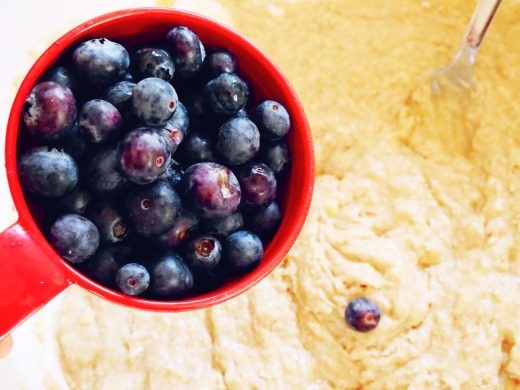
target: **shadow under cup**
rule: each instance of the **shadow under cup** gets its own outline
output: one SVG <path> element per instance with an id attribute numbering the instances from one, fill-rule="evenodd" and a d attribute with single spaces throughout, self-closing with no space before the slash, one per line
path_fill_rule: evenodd
<path id="1" fill-rule="evenodd" d="M 238 295 L 254 285 L 271 272 L 281 261 L 294 243 L 304 223 L 310 207 L 314 181 L 314 159 L 311 133 L 302 107 L 290 84 L 277 67 L 258 49 L 249 41 L 237 33 L 219 23 L 196 14 L 171 9 L 151 8 L 118 11 L 95 18 L 75 28 L 52 44 L 35 63 L 20 86 L 11 110 L 7 128 L 6 151 L 6 165 L 9 184 L 14 203 L 19 215 L 18 222 L 0 234 L 0 295 L 4 298 L 0 303 L 0 338 L 70 284 L 76 284 L 108 300 L 131 307 L 157 311 L 183 311 L 204 308 L 227 300 Z M 36 222 L 43 216 L 44 210 L 37 208 L 22 191 L 17 175 L 17 156 L 25 150 L 30 143 L 25 140 L 23 131 L 19 133 L 20 115 L 24 101 L 32 88 L 44 72 L 57 61 L 70 53 L 75 46 L 86 39 L 105 37 L 130 47 L 161 40 L 167 31 L 175 25 L 186 25 L 195 32 L 207 48 L 225 48 L 236 55 L 239 65 L 239 73 L 249 84 L 254 104 L 265 99 L 277 100 L 285 106 L 291 116 L 291 129 L 287 138 L 292 160 L 292 167 L 280 189 L 278 200 L 283 211 L 283 218 L 279 230 L 267 246 L 263 261 L 250 273 L 228 280 L 217 290 L 175 301 L 157 301 L 127 296 L 98 284 L 75 269 L 58 255 L 47 242 Z"/>

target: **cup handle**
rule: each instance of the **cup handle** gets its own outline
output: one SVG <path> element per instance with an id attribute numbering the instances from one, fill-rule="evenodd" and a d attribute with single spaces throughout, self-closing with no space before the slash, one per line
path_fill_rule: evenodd
<path id="1" fill-rule="evenodd" d="M 66 276 L 65 269 L 53 259 L 48 249 L 18 223 L 16 223 L 0 233 L 0 339 L 9 333 L 21 323 L 62 291 L 70 284 Z"/>

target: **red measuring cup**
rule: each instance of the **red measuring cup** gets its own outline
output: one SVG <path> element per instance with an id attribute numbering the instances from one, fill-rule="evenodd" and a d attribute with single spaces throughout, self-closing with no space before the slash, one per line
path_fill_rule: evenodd
<path id="1" fill-rule="evenodd" d="M 277 67 L 257 48 L 248 40 L 233 30 L 215 21 L 193 13 L 171 9 L 155 8 L 140 8 L 113 12 L 90 20 L 71 30 L 51 45 L 34 64 L 23 81 L 14 100 L 8 121 L 6 136 L 6 169 L 10 190 L 19 218 L 16 223 L 0 234 L 0 339 L 69 285 L 76 284 L 101 297 L 129 307 L 156 311 L 173 312 L 205 308 L 227 300 L 247 290 L 266 276 L 280 263 L 295 241 L 305 221 L 310 205 L 314 182 L 315 169 L 311 134 L 302 106 L 288 81 Z M 127 296 L 99 284 L 78 271 L 60 257 L 48 243 L 35 221 L 35 217 L 42 215 L 46 211 L 37 209 L 24 195 L 20 186 L 17 169 L 17 155 L 24 150 L 24 133 L 19 131 L 20 115 L 24 101 L 32 88 L 44 72 L 62 56 L 83 40 L 98 37 L 106 37 L 130 46 L 161 39 L 167 30 L 176 25 L 184 25 L 196 32 L 207 47 L 217 47 L 226 48 L 236 55 L 239 61 L 240 73 L 250 85 L 255 101 L 269 98 L 280 102 L 287 108 L 293 124 L 287 140 L 292 156 L 292 169 L 284 184 L 280 200 L 283 211 L 283 220 L 277 233 L 267 246 L 263 261 L 249 274 L 227 281 L 223 286 L 211 292 L 175 301 L 156 301 Z"/>

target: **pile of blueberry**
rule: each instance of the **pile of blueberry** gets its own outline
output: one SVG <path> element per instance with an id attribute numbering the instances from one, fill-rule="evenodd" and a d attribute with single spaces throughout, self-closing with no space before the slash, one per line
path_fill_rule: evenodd
<path id="1" fill-rule="evenodd" d="M 21 119 L 24 142 L 30 145 L 19 157 L 19 178 L 24 189 L 48 215 L 40 224 L 50 243 L 61 256 L 94 280 L 129 295 L 158 299 L 174 299 L 215 289 L 231 276 L 250 271 L 262 260 L 265 244 L 278 229 L 282 214 L 276 198 L 290 165 L 289 151 L 284 138 L 290 128 L 290 118 L 285 108 L 274 100 L 265 100 L 254 106 L 248 85 L 237 73 L 238 67 L 236 56 L 224 49 L 206 50 L 197 35 L 187 27 L 177 26 L 167 32 L 163 40 L 148 46 L 127 47 L 105 38 L 84 41 L 46 73 L 30 93 L 24 105 Z"/>

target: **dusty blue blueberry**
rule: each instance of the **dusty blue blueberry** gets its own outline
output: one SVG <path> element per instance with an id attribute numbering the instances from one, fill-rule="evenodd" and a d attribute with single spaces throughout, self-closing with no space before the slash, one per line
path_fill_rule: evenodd
<path id="1" fill-rule="evenodd" d="M 378 324 L 380 320 L 381 314 L 379 307 L 372 301 L 366 298 L 360 297 L 352 300 L 347 306 L 345 313 L 345 318 L 348 325 L 353 329 L 360 332 L 367 332 L 373 330 Z"/>
<path id="2" fill-rule="evenodd" d="M 172 299 L 180 297 L 186 294 L 193 288 L 194 282 L 193 276 L 190 270 L 181 257 L 173 251 L 167 251 L 159 256 L 151 268 L 151 291 L 159 297 Z"/>
<path id="3" fill-rule="evenodd" d="M 112 197 L 118 195 L 127 186 L 128 182 L 127 178 L 119 171 L 119 152 L 117 146 L 110 145 L 100 149 L 92 156 L 85 169 L 85 180 L 90 191 L 94 194 L 101 197 Z"/>
<path id="4" fill-rule="evenodd" d="M 72 59 L 76 72 L 87 82 L 94 86 L 107 85 L 111 84 L 119 80 L 127 73 L 130 62 L 129 55 L 125 48 L 120 44 L 104 38 L 87 40 L 79 45 L 74 51 L 72 55 Z"/>
<path id="5" fill-rule="evenodd" d="M 171 118 L 177 107 L 178 101 L 177 93 L 171 84 L 159 78 L 150 77 L 142 80 L 134 87 L 132 98 L 132 104 L 133 112 L 139 120 L 150 126 L 158 126 L 163 125 Z"/>
<path id="6" fill-rule="evenodd" d="M 87 219 L 79 215 L 73 214 L 66 214 L 56 220 L 51 227 L 47 236 L 49 242 L 59 255 L 73 264 L 81 263 L 91 257 L 97 250 L 100 242 L 99 233 L 95 225 Z"/>
<path id="7" fill-rule="evenodd" d="M 224 123 L 219 130 L 216 146 L 217 151 L 225 163 L 234 166 L 244 164 L 253 158 L 257 153 L 260 147 L 260 134 L 255 124 L 250 120 L 246 118 L 234 118 Z"/>
<path id="8" fill-rule="evenodd" d="M 176 76 L 183 78 L 189 78 L 197 74 L 202 67 L 205 56 L 205 50 L 203 45 L 195 33 L 188 28 L 183 26 L 177 26 L 168 31 L 165 38 L 167 48 L 172 56 L 175 66 Z"/>
<path id="9" fill-rule="evenodd" d="M 121 267 L 116 274 L 116 285 L 118 289 L 126 295 L 135 296 L 141 295 L 148 289 L 150 282 L 150 275 L 147 269 L 143 265 L 136 263 L 128 263 Z"/>
<path id="10" fill-rule="evenodd" d="M 172 58 L 166 50 L 158 48 L 143 48 L 136 51 L 133 56 L 132 61 L 133 73 L 138 81 L 139 80 L 149 77 L 155 77 L 160 78 L 166 81 L 170 81 L 173 77 L 175 71 L 175 67 Z"/>
<path id="11" fill-rule="evenodd" d="M 190 269 L 196 273 L 203 274 L 208 274 L 218 266 L 222 255 L 222 247 L 220 241 L 214 236 L 203 234 L 204 235 L 199 235 L 191 239 L 185 244 L 183 253 L 186 263 Z"/>
<path id="12" fill-rule="evenodd" d="M 290 118 L 288 113 L 284 106 L 277 102 L 272 100 L 266 100 L 259 104 L 256 108 L 254 115 L 254 120 L 260 131 L 262 136 L 269 140 L 277 140 L 283 138 L 288 132 L 290 128 Z"/>
<path id="13" fill-rule="evenodd" d="M 25 189 L 34 194 L 46 198 L 55 198 L 60 197 L 72 191 L 75 187 L 78 181 L 78 168 L 74 160 L 67 154 L 54 149 L 49 151 L 45 148 L 38 148 L 30 150 L 21 157 L 18 166 L 18 171 L 21 184 Z"/>
<path id="14" fill-rule="evenodd" d="M 240 230 L 227 237 L 223 245 L 224 253 L 224 258 L 229 266 L 237 270 L 248 270 L 257 265 L 262 260 L 264 253 L 263 245 L 259 237 L 255 234 L 249 231 L 244 230 Z"/>
<path id="15" fill-rule="evenodd" d="M 113 139 L 118 135 L 122 125 L 122 118 L 120 113 L 114 105 L 107 101 L 99 99 L 94 99 L 87 102 L 82 106 L 79 117 L 79 122 L 85 137 L 91 142 L 98 143 Z"/>
<path id="16" fill-rule="evenodd" d="M 181 201 L 176 191 L 168 184 L 162 181 L 158 181 L 147 186 L 141 186 L 137 187 L 127 195 L 124 201 L 125 211 L 132 224 L 134 231 L 141 236 L 148 237 L 159 235 L 166 232 L 173 227 L 180 211 L 181 207 Z"/>
<path id="17" fill-rule="evenodd" d="M 116 274 L 120 267 L 129 261 L 126 260 L 131 256 L 134 255 L 134 251 L 132 247 L 125 243 L 121 243 L 119 244 L 109 245 L 100 247 L 96 253 L 88 262 L 87 272 L 89 277 L 102 284 L 109 287 L 115 286 Z"/>
<path id="18" fill-rule="evenodd" d="M 36 85 L 29 94 L 23 106 L 22 113 L 22 120 L 25 130 L 34 136 L 48 140 L 56 140 L 66 135 L 76 118 L 77 112 L 76 102 L 73 94 L 71 90 L 53 81 L 46 81 Z"/>
<path id="19" fill-rule="evenodd" d="M 291 162 L 290 153 L 286 142 L 282 140 L 280 141 L 272 142 L 268 142 L 262 143 L 260 151 L 260 160 L 267 164 L 273 171 L 277 176 L 281 175 L 289 170 Z"/>
<path id="20" fill-rule="evenodd" d="M 233 115 L 240 111 L 246 105 L 249 92 L 247 84 L 239 77 L 233 73 L 223 73 L 207 83 L 204 89 L 204 97 L 206 106 L 215 114 L 229 116 Z"/>

